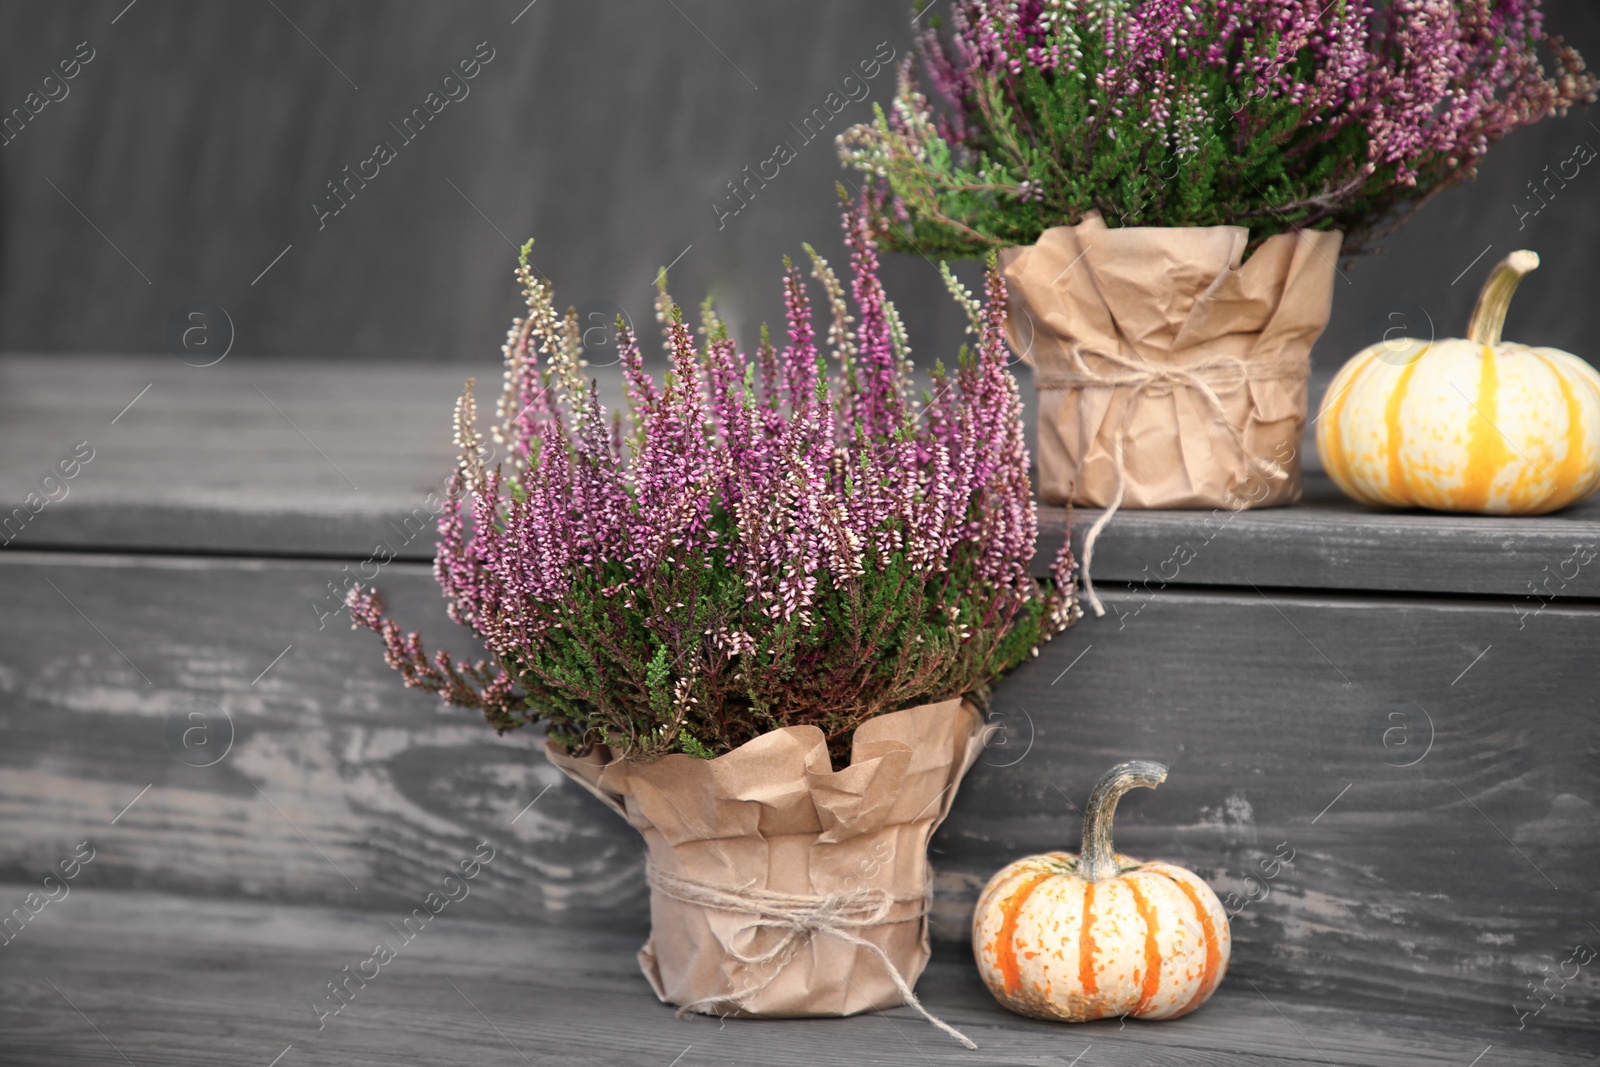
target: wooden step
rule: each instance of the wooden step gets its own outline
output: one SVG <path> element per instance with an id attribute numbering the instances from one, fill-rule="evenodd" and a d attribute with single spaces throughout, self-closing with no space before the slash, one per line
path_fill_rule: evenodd
<path id="1" fill-rule="evenodd" d="M 645 900 L 637 835 L 545 764 L 531 730 L 499 738 L 481 720 L 401 687 L 370 635 L 349 630 L 334 591 L 383 545 L 396 557 L 371 580 L 432 644 L 469 652 L 472 642 L 443 618 L 418 517 L 449 465 L 449 409 L 462 372 L 232 361 L 202 370 L 160 359 L 0 359 L 0 502 L 19 502 L 84 440 L 95 454 L 0 554 L 0 814 L 0 878 L 31 884 L 84 839 L 100 850 L 81 886 L 178 900 L 283 918 L 321 907 L 372 915 L 408 912 L 430 872 L 492 839 L 506 855 L 475 893 L 485 920 L 522 938 L 573 936 L 594 965 L 631 971 L 631 952 L 598 932 L 642 938 Z M 1100 540 L 1095 572 L 1109 615 L 1084 621 L 998 687 L 991 715 L 1004 728 L 974 769 L 934 845 L 936 936 L 958 944 L 978 888 L 1003 863 L 1029 852 L 1074 846 L 1087 789 L 1110 763 L 1142 756 L 1173 766 L 1166 786 L 1129 797 L 1119 814 L 1119 848 L 1135 856 L 1176 860 L 1201 873 L 1234 908 L 1234 966 L 1224 992 L 1244 1009 L 1252 982 L 1281 1008 L 1437 1017 L 1434 1037 L 1480 1026 L 1499 1052 L 1544 1027 L 1600 1030 L 1600 988 L 1586 970 L 1519 1031 L 1519 1012 L 1580 941 L 1600 945 L 1600 716 L 1596 716 L 1600 504 L 1534 520 L 1375 514 L 1335 500 L 1313 479 L 1308 505 L 1263 513 L 1121 512 Z M 955 949 L 947 1008 L 990 1010 Z M 1045 514 L 1040 549 L 1059 539 L 1064 514 Z M 1295 859 L 1270 879 L 1262 865 L 1282 847 Z M 0 955 L 8 982 L 32 981 L 11 963 L 13 946 Z M 1169 562 L 1181 542 L 1194 556 L 1174 574 Z"/>
<path id="2" fill-rule="evenodd" d="M 470 895 L 401 943 L 382 909 L 322 909 L 130 891 L 75 890 L 0 954 L 0 1061 L 10 1065 L 151 1064 L 223 1067 L 491 1064 L 650 1065 L 760 1064 L 764 1067 L 857 1067 L 862 1064 L 1183 1065 L 1187 1067 L 1278 1067 L 1319 1064 L 1342 1067 L 1562 1067 L 1593 1062 L 1593 1035 L 1563 1027 L 1554 1007 L 1522 1033 L 1506 1034 L 1492 1016 L 1442 1018 L 1412 1015 L 1400 1006 L 1361 1011 L 1303 999 L 1268 982 L 1233 975 L 1200 1011 L 1174 1022 L 1105 1021 L 1075 1026 L 1022 1019 L 993 1002 L 960 948 L 940 946 L 917 988 L 927 1007 L 980 1045 L 970 1053 L 905 1007 L 843 1019 L 799 1020 L 679 1019 L 653 996 L 633 960 L 639 938 L 614 932 L 512 924 L 494 918 L 494 905 Z M 352 982 L 336 1015 L 325 984 L 362 965 L 378 942 L 400 948 L 369 983 Z M 26 886 L 0 885 L 7 898 Z"/>

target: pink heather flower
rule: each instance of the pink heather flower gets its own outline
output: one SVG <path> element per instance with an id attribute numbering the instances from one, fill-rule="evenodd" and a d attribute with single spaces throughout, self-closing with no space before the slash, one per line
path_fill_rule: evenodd
<path id="1" fill-rule="evenodd" d="M 501 729 L 545 715 L 557 723 L 602 723 L 609 738 L 642 753 L 658 750 L 691 725 L 682 710 L 747 699 L 751 673 L 793 671 L 805 683 L 832 687 L 796 706 L 835 703 L 834 724 L 930 694 L 927 686 L 985 684 L 1019 652 L 1002 640 L 1027 610 L 1035 640 L 1054 634 L 1076 616 L 1070 554 L 1056 560 L 1057 588 L 1041 590 L 1029 576 L 1037 523 L 1015 382 L 1006 368 L 1004 282 L 991 270 L 978 345 L 951 374 L 936 375 L 933 400 L 917 415 L 901 361 L 904 339 L 879 279 L 876 245 L 864 215 L 852 208 L 843 222 L 851 262 L 848 283 L 811 252 L 830 309 L 832 369 L 819 351 L 807 283 L 792 263 L 784 273 L 787 342 L 780 353 L 765 338 L 753 362 L 713 319 L 702 349 L 669 301 L 662 301 L 670 368 L 660 384 L 646 372 L 635 337 L 624 329 L 619 338 L 629 426 L 616 429 L 593 386 L 578 377 L 574 330 L 554 309 L 548 284 L 520 269 L 530 306 L 509 337 L 498 435 L 512 455 L 493 469 L 484 468 L 471 388 L 457 407 L 457 440 L 464 453 L 442 515 L 435 573 L 453 619 L 481 636 L 492 660 L 470 666 L 425 650 L 416 634 L 403 634 L 366 589 L 351 594 L 352 619 L 382 636 L 387 660 L 412 684 L 485 711 Z M 931 625 L 951 644 L 922 667 L 924 649 L 896 648 L 894 634 Z M 639 706 L 657 716 L 668 734 L 639 734 Z M 751 722 L 785 721 L 781 692 Z M 1002 19 L 991 28 L 997 42 L 1018 31 Z"/>
<path id="2" fill-rule="evenodd" d="M 1145 196 L 1118 189 L 1141 168 L 1139 162 L 1116 164 L 1110 146 L 1132 123 L 1159 136 L 1139 147 L 1139 157 L 1187 159 L 1208 149 L 1242 160 L 1280 155 L 1294 195 L 1259 187 L 1259 207 L 1244 199 L 1229 222 L 1293 218 L 1295 226 L 1340 225 L 1352 235 L 1352 248 L 1413 210 L 1430 192 L 1472 177 L 1490 145 L 1513 130 L 1596 98 L 1598 84 L 1574 50 L 1546 32 L 1538 0 L 949 0 L 938 13 L 945 28 L 922 27 L 918 39 L 922 72 L 950 107 L 931 109 L 905 67 L 893 108 L 878 125 L 854 127 L 839 139 L 844 160 L 875 177 L 872 199 L 901 228 L 921 221 L 967 247 L 1012 243 L 1021 237 L 999 231 L 1013 216 L 970 206 L 968 199 L 1041 206 L 1040 218 L 1023 209 L 1014 214 L 1020 228 L 1073 223 L 1091 205 L 1117 216 L 1118 197 L 1131 196 L 1125 212 L 1139 216 Z M 1359 148 L 1316 154 L 1352 130 Z M 1219 74 L 1241 99 L 1212 99 Z M 1082 111 L 1065 130 L 1051 109 Z"/>

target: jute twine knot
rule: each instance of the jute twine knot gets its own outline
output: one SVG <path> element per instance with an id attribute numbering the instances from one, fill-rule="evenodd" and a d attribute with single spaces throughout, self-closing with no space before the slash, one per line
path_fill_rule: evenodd
<path id="1" fill-rule="evenodd" d="M 1231 391 L 1253 381 L 1304 378 L 1310 371 L 1306 360 L 1274 358 L 1250 360 L 1235 356 L 1219 355 L 1181 366 L 1095 350 L 1072 341 L 1066 350 L 1073 369 L 1063 372 L 1036 372 L 1035 381 L 1039 391 L 1068 389 L 1130 387 L 1111 446 L 1117 484 L 1111 500 L 1085 536 L 1081 571 L 1087 598 L 1096 616 L 1104 616 L 1104 608 L 1094 588 L 1090 569 L 1096 540 L 1122 504 L 1126 486 L 1125 442 L 1131 427 L 1131 416 L 1147 393 L 1186 388 L 1199 395 L 1227 430 L 1235 447 L 1248 465 L 1269 481 L 1284 477 L 1287 471 L 1279 463 L 1253 455 L 1247 446 L 1244 429 L 1233 424 L 1216 389 Z M 1120 370 L 1097 374 L 1084 359 L 1086 353 Z"/>
<path id="2" fill-rule="evenodd" d="M 931 896 L 931 882 L 926 882 L 923 891 L 911 896 L 896 896 L 877 888 L 821 895 L 789 894 L 755 887 L 752 881 L 739 886 L 721 886 L 679 876 L 647 863 L 646 878 L 652 889 L 684 903 L 747 917 L 746 929 L 778 929 L 786 932 L 770 949 L 750 956 L 729 948 L 729 954 L 739 963 L 764 970 L 766 976 L 738 994 L 707 998 L 680 1006 L 679 1015 L 703 1006 L 725 1001 L 740 1008 L 770 984 L 810 937 L 820 932 L 872 953 L 883 965 L 904 1001 L 932 1024 L 974 1051 L 977 1045 L 953 1027 L 927 1011 L 883 948 L 853 932 L 886 923 L 896 903 L 916 903 L 921 906 L 911 918 L 919 918 L 927 912 Z"/>

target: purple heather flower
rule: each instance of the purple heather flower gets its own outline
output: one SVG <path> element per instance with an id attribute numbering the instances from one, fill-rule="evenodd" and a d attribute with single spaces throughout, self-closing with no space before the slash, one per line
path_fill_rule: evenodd
<path id="1" fill-rule="evenodd" d="M 816 613 L 823 595 L 856 595 L 865 577 L 897 567 L 903 582 L 928 583 L 953 627 L 957 603 L 973 605 L 978 617 L 963 622 L 958 642 L 1003 634 L 1029 601 L 1043 600 L 1046 637 L 1068 623 L 1076 610 L 1069 553 L 1057 559 L 1058 588 L 1042 592 L 1029 577 L 1036 523 L 1016 385 L 1006 368 L 1004 282 L 991 271 L 977 349 L 953 372 L 936 377 L 934 398 L 916 417 L 901 359 L 905 342 L 879 279 L 876 247 L 864 214 L 850 209 L 843 220 L 852 273 L 847 286 L 811 252 L 831 313 L 832 370 L 819 353 L 807 283 L 791 263 L 784 277 L 788 341 L 780 354 L 764 341 L 753 362 L 713 323 L 702 351 L 668 299 L 662 299 L 670 369 L 660 385 L 645 370 L 635 337 L 624 328 L 619 338 L 630 428 L 617 430 L 592 387 L 578 379 L 573 324 L 555 312 L 548 284 L 521 269 L 530 309 L 508 338 L 498 440 L 510 447 L 509 461 L 487 470 L 481 461 L 470 389 L 457 409 L 457 440 L 464 453 L 442 515 L 435 571 L 453 619 L 477 632 L 495 662 L 463 666 L 441 652 L 429 658 L 416 635 L 403 634 L 365 589 L 352 594 L 352 619 L 382 635 L 388 660 L 412 684 L 485 710 L 498 726 L 513 724 L 520 688 L 531 686 L 559 705 L 602 709 L 628 686 L 647 687 L 650 679 L 621 677 L 619 641 L 641 626 L 664 647 L 686 649 L 667 666 L 684 693 L 693 677 L 787 640 L 775 655 L 793 655 L 801 636 L 838 623 Z M 696 599 L 705 573 L 720 568 L 742 584 L 742 606 L 716 614 Z M 605 689 L 585 689 L 552 649 L 570 650 L 577 642 L 588 661 L 611 672 Z M 581 603 L 601 604 L 605 625 L 575 609 Z M 999 24 L 996 41 L 1016 30 Z"/>
<path id="2" fill-rule="evenodd" d="M 1084 80 L 1086 68 L 1095 70 L 1078 95 L 1084 114 L 1072 149 L 1087 158 L 1117 132 L 1113 122 L 1133 117 L 1142 128 L 1162 131 L 1168 151 L 1179 157 L 1199 151 L 1210 132 L 1226 130 L 1238 152 L 1263 135 L 1292 162 L 1354 127 L 1366 147 L 1320 178 L 1322 189 L 1300 206 L 1313 208 L 1300 224 L 1319 222 L 1372 194 L 1371 184 L 1428 191 L 1471 176 L 1491 144 L 1512 130 L 1596 97 L 1597 84 L 1574 49 L 1545 33 L 1539 0 L 1042 0 L 949 0 L 946 30 L 923 29 L 918 39 L 923 72 L 951 107 L 935 113 L 906 76 L 884 129 L 859 127 L 840 138 L 846 160 L 878 177 L 877 199 L 904 223 L 907 208 L 888 178 L 894 160 L 912 169 L 950 151 L 963 166 L 976 155 L 1015 161 L 1015 128 L 991 129 L 996 113 L 1039 95 L 1023 75 Z M 1194 73 L 1196 61 L 1226 76 L 1245 98 L 1301 109 L 1288 130 L 1282 111 L 1241 107 L 1226 123 L 1225 100 L 1205 99 Z M 979 173 L 986 195 L 1004 188 L 1022 202 L 1049 199 L 1050 185 L 1020 170 L 1008 178 Z M 1048 154 L 1062 147 L 1020 119 L 1023 143 Z M 1070 177 L 1089 176 L 1090 162 L 1068 152 L 1060 161 Z"/>

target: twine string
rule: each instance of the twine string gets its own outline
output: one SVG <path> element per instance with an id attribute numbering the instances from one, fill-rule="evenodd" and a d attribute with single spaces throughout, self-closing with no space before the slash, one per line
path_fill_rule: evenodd
<path id="1" fill-rule="evenodd" d="M 905 1004 L 970 1050 L 978 1048 L 974 1042 L 927 1010 L 883 948 L 854 932 L 887 923 L 895 903 L 919 903 L 915 918 L 927 913 L 931 895 L 931 880 L 925 880 L 923 892 L 910 896 L 895 896 L 880 888 L 831 893 L 824 896 L 782 893 L 755 887 L 752 881 L 739 886 L 720 886 L 676 875 L 648 863 L 646 873 L 651 888 L 683 903 L 748 917 L 747 929 L 777 929 L 785 932 L 767 951 L 746 955 L 729 947 L 729 955 L 744 966 L 769 967 L 763 980 L 735 995 L 704 998 L 681 1006 L 679 1014 L 719 1002 L 728 1002 L 740 1008 L 752 997 L 766 989 L 811 936 L 823 933 L 872 954 L 882 963 Z"/>
<path id="2" fill-rule="evenodd" d="M 1081 570 L 1086 596 L 1097 618 L 1105 614 L 1091 577 L 1092 555 L 1098 537 L 1120 507 L 1126 490 L 1125 441 L 1131 430 L 1132 415 L 1146 393 L 1187 388 L 1199 395 L 1226 430 L 1245 463 L 1270 481 L 1286 476 L 1281 464 L 1254 455 L 1247 446 L 1244 428 L 1233 424 L 1216 389 L 1231 391 L 1253 381 L 1302 378 L 1308 373 L 1303 361 L 1278 359 L 1250 360 L 1223 354 L 1182 366 L 1153 362 L 1138 356 L 1128 356 L 1088 349 L 1074 341 L 1066 349 L 1072 368 L 1065 372 L 1035 373 L 1036 386 L 1040 391 L 1124 387 L 1130 388 L 1111 446 L 1116 483 L 1112 498 L 1085 536 Z M 1120 373 L 1097 373 L 1084 359 L 1085 353 L 1120 369 Z"/>

